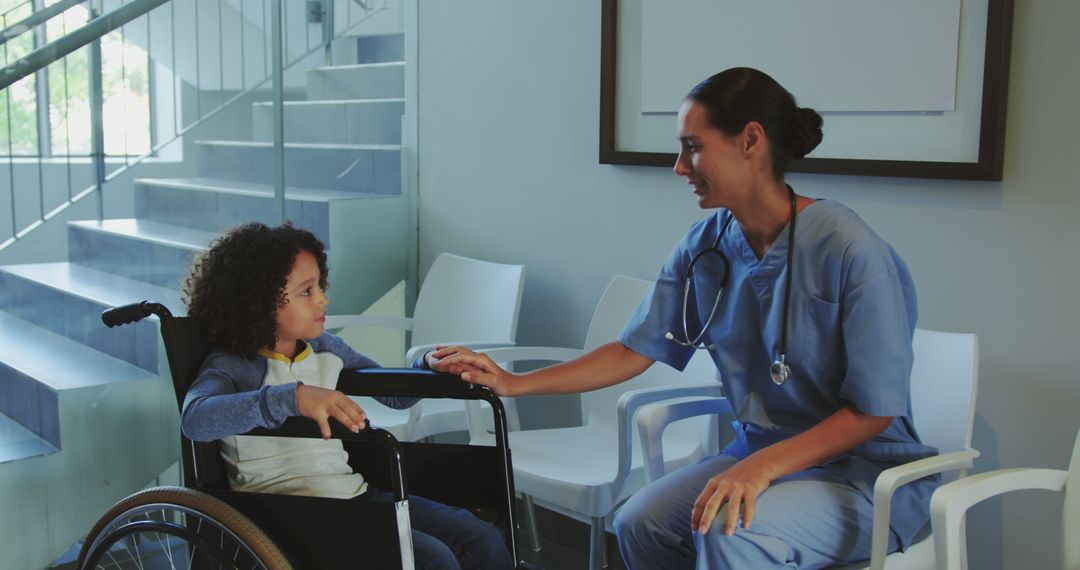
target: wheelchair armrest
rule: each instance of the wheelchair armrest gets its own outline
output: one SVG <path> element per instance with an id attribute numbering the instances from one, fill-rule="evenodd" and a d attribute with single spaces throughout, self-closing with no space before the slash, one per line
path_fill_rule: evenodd
<path id="1" fill-rule="evenodd" d="M 499 400 L 494 394 L 485 387 L 468 383 L 453 375 L 423 369 L 407 368 L 364 368 L 343 370 L 339 375 L 337 389 L 351 396 L 370 396 L 434 398 Z"/>
<path id="2" fill-rule="evenodd" d="M 383 447 L 391 461 L 391 474 L 392 492 L 396 501 L 404 500 L 408 495 L 402 460 L 403 456 L 401 444 L 391 433 L 380 428 L 368 427 L 355 434 L 336 421 L 329 421 L 332 439 L 347 440 L 373 443 Z M 285 420 L 282 425 L 276 428 L 257 428 L 240 435 L 253 436 L 308 438 L 322 438 L 321 432 L 317 423 L 309 418 L 298 416 L 293 416 Z"/>
<path id="3" fill-rule="evenodd" d="M 365 369 L 344 369 L 339 376 L 337 388 L 349 396 L 374 396 L 416 398 L 436 398 L 466 400 L 483 400 L 491 406 L 495 417 L 497 446 L 506 446 L 507 418 L 506 411 L 501 399 L 486 387 L 465 382 L 455 375 L 414 368 L 365 368 Z"/>

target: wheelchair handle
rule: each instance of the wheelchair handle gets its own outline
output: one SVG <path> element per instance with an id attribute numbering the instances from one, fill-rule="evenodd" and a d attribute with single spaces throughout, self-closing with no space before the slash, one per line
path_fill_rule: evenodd
<path id="1" fill-rule="evenodd" d="M 163 318 L 172 318 L 173 316 L 170 310 L 162 304 L 148 301 L 143 301 L 105 310 L 101 315 L 102 322 L 109 328 L 136 322 L 153 314 Z"/>

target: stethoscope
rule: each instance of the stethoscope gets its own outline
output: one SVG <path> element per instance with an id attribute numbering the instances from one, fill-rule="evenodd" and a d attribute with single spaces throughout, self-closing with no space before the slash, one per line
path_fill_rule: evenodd
<path id="1" fill-rule="evenodd" d="M 682 306 L 682 322 L 684 334 L 684 340 L 677 339 L 670 330 L 664 337 L 682 346 L 698 349 L 714 349 L 715 345 L 703 345 L 701 341 L 712 322 L 730 275 L 730 261 L 718 246 L 735 216 L 729 216 L 712 246 L 702 250 L 693 257 L 687 268 Z M 723 264 L 724 270 L 718 293 L 708 316 L 700 332 L 691 340 L 688 330 L 687 311 L 690 285 L 692 281 L 694 265 L 707 254 L 718 255 Z M 790 227 L 788 239 L 787 264 L 787 272 L 785 286 L 781 340 L 779 355 L 770 367 L 770 377 L 777 386 L 782 385 L 792 376 L 791 368 L 786 362 L 788 323 L 788 317 L 793 269 L 794 240 L 796 227 L 796 195 L 791 187 L 787 186 L 791 204 Z"/>

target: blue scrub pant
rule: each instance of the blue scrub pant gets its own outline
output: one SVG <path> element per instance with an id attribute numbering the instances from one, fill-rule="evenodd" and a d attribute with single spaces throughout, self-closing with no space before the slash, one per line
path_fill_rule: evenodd
<path id="1" fill-rule="evenodd" d="M 668 474 L 633 495 L 615 515 L 614 525 L 623 559 L 631 570 L 724 569 L 818 568 L 870 559 L 873 503 L 847 481 L 820 469 L 813 469 L 777 480 L 758 497 L 756 516 L 748 529 L 743 529 L 740 521 L 732 536 L 723 535 L 723 525 L 715 522 L 706 534 L 691 531 L 690 521 L 694 502 L 710 478 L 722 472 L 738 460 L 721 454 Z M 899 547 L 895 534 L 890 532 L 890 553 Z M 722 508 L 716 520 L 721 520 L 725 512 Z"/>

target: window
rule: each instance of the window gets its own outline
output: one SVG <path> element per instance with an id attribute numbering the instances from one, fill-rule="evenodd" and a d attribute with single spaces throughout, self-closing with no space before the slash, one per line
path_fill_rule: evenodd
<path id="1" fill-rule="evenodd" d="M 44 73 L 24 78 L 4 91 L 0 101 L 0 155 L 17 156 L 86 156 L 91 150 L 90 98 L 89 87 L 89 49 L 84 47 L 49 65 Z M 122 28 L 103 36 L 101 41 L 104 108 L 103 113 L 105 152 L 111 156 L 130 156 L 148 153 L 151 149 L 150 61 L 145 50 L 126 38 Z M 1 47 L 5 65 L 27 54 L 39 45 L 55 40 L 85 24 L 88 18 L 87 8 L 79 4 L 48 21 L 43 29 L 25 33 Z M 0 26 L 5 28 L 31 14 L 34 8 L 50 5 L 57 0 L 0 0 Z M 137 21 L 129 26 L 147 25 Z"/>

